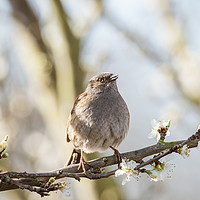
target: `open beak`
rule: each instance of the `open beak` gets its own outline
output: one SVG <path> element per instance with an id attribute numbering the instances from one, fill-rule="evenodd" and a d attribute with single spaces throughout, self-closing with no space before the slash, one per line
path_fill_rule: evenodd
<path id="1" fill-rule="evenodd" d="M 110 81 L 115 81 L 118 77 L 118 75 L 114 75 L 114 74 L 110 77 Z"/>

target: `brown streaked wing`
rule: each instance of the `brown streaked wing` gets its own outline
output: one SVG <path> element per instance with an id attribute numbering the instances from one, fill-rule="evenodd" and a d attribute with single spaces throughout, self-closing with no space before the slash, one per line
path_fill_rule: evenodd
<path id="1" fill-rule="evenodd" d="M 80 94 L 80 96 L 79 94 L 75 100 L 74 104 L 69 117 L 68 119 L 67 126 L 67 134 L 66 141 L 69 142 L 71 141 L 68 134 L 68 128 L 70 124 L 71 120 L 74 120 L 72 118 L 73 114 L 75 111 L 75 109 L 77 105 L 80 101 L 80 100 L 86 96 L 88 95 L 86 94 L 88 93 L 84 92 Z"/>

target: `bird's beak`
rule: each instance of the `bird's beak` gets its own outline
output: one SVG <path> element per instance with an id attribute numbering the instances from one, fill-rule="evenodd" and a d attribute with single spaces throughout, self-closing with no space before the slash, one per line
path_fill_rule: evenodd
<path id="1" fill-rule="evenodd" d="M 118 75 L 114 75 L 114 74 L 110 77 L 110 81 L 115 81 L 118 77 Z"/>

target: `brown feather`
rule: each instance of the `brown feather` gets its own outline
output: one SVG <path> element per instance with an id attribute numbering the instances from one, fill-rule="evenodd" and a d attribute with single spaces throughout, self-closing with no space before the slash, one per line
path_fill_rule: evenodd
<path id="1" fill-rule="evenodd" d="M 72 119 L 72 116 L 74 112 L 76 107 L 80 100 L 86 96 L 88 95 L 86 94 L 88 93 L 84 92 L 80 94 L 80 96 L 79 94 L 75 100 L 73 107 L 71 111 L 71 113 L 68 120 L 67 127 L 67 132 L 66 141 L 69 142 L 71 141 L 68 134 L 68 128 Z"/>

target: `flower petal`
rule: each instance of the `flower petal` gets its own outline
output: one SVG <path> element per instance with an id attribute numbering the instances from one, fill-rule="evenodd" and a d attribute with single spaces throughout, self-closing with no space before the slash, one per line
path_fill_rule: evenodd
<path id="1" fill-rule="evenodd" d="M 61 190 L 61 192 L 65 195 L 63 196 L 70 197 L 71 195 L 71 191 L 69 189 L 63 188 L 59 190 Z"/>
<path id="2" fill-rule="evenodd" d="M 125 185 L 127 182 L 126 178 L 124 178 L 122 182 L 122 185 Z"/>
<path id="3" fill-rule="evenodd" d="M 115 172 L 115 176 L 117 177 L 122 175 L 126 173 L 124 172 L 126 171 L 119 169 Z"/>
<path id="4" fill-rule="evenodd" d="M 157 143 L 160 139 L 160 134 L 158 132 L 157 137 Z"/>
<path id="5" fill-rule="evenodd" d="M 166 137 L 169 136 L 170 136 L 170 131 L 168 131 L 167 130 Z"/>
<path id="6" fill-rule="evenodd" d="M 148 134 L 148 138 L 152 138 L 156 137 L 157 131 L 158 130 L 153 130 Z"/>
<path id="7" fill-rule="evenodd" d="M 63 178 L 62 180 L 64 181 L 62 182 L 61 183 L 62 188 L 58 189 L 67 197 L 69 197 L 71 194 L 71 180 L 67 178 Z"/>
<path id="8" fill-rule="evenodd" d="M 153 128 L 157 129 L 158 125 L 158 123 L 154 118 L 152 121 L 151 119 L 151 124 Z"/>

